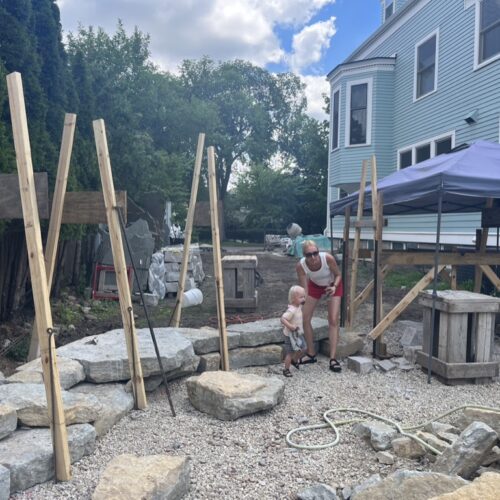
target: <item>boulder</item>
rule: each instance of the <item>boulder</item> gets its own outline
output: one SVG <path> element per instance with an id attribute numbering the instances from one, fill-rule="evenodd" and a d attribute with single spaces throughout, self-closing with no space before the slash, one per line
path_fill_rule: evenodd
<path id="1" fill-rule="evenodd" d="M 445 450 L 441 456 L 439 456 L 433 466 L 433 471 L 449 474 L 456 474 L 467 479 L 479 468 L 490 452 L 495 444 L 498 437 L 497 433 L 490 427 L 482 422 L 474 422 L 465 429 L 451 446 Z"/>
<path id="2" fill-rule="evenodd" d="M 382 481 L 382 477 L 378 474 L 373 474 L 361 483 L 353 488 L 349 496 L 350 499 L 353 499 L 364 491 L 378 484 Z M 344 494 L 344 498 L 346 498 L 345 496 Z"/>
<path id="3" fill-rule="evenodd" d="M 367 422 L 363 424 L 368 427 L 370 434 L 370 441 L 373 448 L 377 451 L 383 451 L 389 449 L 391 446 L 391 441 L 395 438 L 398 433 L 395 428 L 386 424 L 382 422 L 374 421 L 376 422 Z"/>
<path id="4" fill-rule="evenodd" d="M 208 328 L 197 329 L 193 328 L 167 328 L 167 330 L 172 330 L 178 332 L 192 343 L 194 351 L 198 355 L 220 351 L 220 338 L 218 329 Z M 233 349 L 239 346 L 240 335 L 239 333 L 228 329 L 227 334 L 228 349 Z"/>
<path id="5" fill-rule="evenodd" d="M 489 410 L 476 408 L 465 408 L 462 414 L 459 418 L 457 422 L 457 427 L 462 430 L 469 426 L 472 422 L 476 421 L 485 423 L 490 427 L 500 436 L 500 412 L 497 412 Z"/>
<path id="6" fill-rule="evenodd" d="M 91 338 L 87 337 L 58 348 L 58 354 L 79 361 L 83 366 L 87 381 L 99 383 L 124 381 L 130 379 L 130 372 L 125 337 L 123 329 L 117 329 Z M 168 328 L 156 328 L 155 334 L 163 366 L 166 372 L 173 371 L 192 359 L 195 355 L 191 342 L 174 329 Z M 149 329 L 137 329 L 137 336 L 142 367 L 143 377 L 160 374 L 159 365 Z"/>
<path id="7" fill-rule="evenodd" d="M 297 493 L 296 499 L 301 500 L 338 500 L 338 496 L 336 494 L 336 490 L 330 486 L 322 483 L 318 483 L 307 488 Z"/>
<path id="8" fill-rule="evenodd" d="M 207 371 L 215 371 L 219 370 L 220 366 L 221 357 L 219 353 L 210 353 L 204 354 L 200 356 L 200 360 L 197 371 L 200 373 Z"/>
<path id="9" fill-rule="evenodd" d="M 17 414 L 16 409 L 10 406 L 4 404 L 0 404 L 0 439 L 2 439 L 9 435 L 16 430 L 17 426 Z"/>
<path id="10" fill-rule="evenodd" d="M 51 479 L 54 475 L 54 463 L 51 430 L 47 429 L 39 429 L 19 430 L 0 442 L 0 464 L 10 470 L 10 489 L 11 493 L 22 490 Z M 67 432 L 71 463 L 80 460 L 83 456 L 91 454 L 94 450 L 96 434 L 94 428 L 89 424 L 80 424 L 67 427 Z"/>
<path id="11" fill-rule="evenodd" d="M 432 496 L 453 491 L 469 483 L 458 476 L 450 476 L 443 474 L 428 472 L 422 472 L 401 470 L 391 474 L 383 480 L 376 482 L 376 484 L 366 487 L 359 492 L 354 489 L 350 500 L 382 500 L 393 499 L 416 500 L 426 500 Z"/>
<path id="12" fill-rule="evenodd" d="M 10 470 L 0 464 L 0 500 L 8 500 L 10 496 Z"/>
<path id="13" fill-rule="evenodd" d="M 284 389 L 284 381 L 275 377 L 262 377 L 252 374 L 243 375 L 231 372 L 219 371 L 215 372 L 206 372 L 199 376 L 189 378 L 186 383 L 189 400 L 194 407 L 201 411 L 212 415 L 222 420 L 234 420 L 242 416 L 251 414 L 274 407 L 282 400 Z"/>
<path id="14" fill-rule="evenodd" d="M 492 464 L 496 463 L 500 464 L 500 447 L 495 445 L 482 463 L 483 464 L 481 465 L 486 467 Z"/>
<path id="15" fill-rule="evenodd" d="M 362 351 L 364 344 L 364 337 L 360 334 L 356 332 L 341 329 L 336 351 L 336 359 L 344 359 L 357 353 Z M 320 341 L 320 352 L 330 358 L 330 344 L 328 339 Z"/>
<path id="16" fill-rule="evenodd" d="M 253 347 L 261 345 L 277 343 L 284 343 L 284 338 L 283 329 L 279 318 L 271 318 L 252 322 L 230 325 L 227 327 L 228 332 L 234 332 L 239 334 L 239 347 Z M 318 341 L 323 339 L 328 338 L 328 321 L 322 318 L 314 317 L 312 321 L 312 325 L 314 333 L 314 340 Z"/>
<path id="17" fill-rule="evenodd" d="M 486 472 L 469 484 L 461 487 L 452 492 L 437 496 L 432 497 L 430 500 L 479 500 L 498 499 L 500 495 L 500 474 L 493 472 Z"/>
<path id="18" fill-rule="evenodd" d="M 387 465 L 391 465 L 394 464 L 395 460 L 394 456 L 390 453 L 386 451 L 381 451 L 377 452 L 376 457 L 379 463 Z"/>
<path id="19" fill-rule="evenodd" d="M 121 384 L 100 384 L 100 385 L 84 383 L 75 387 L 70 391 L 73 393 L 79 393 L 92 395 L 101 403 L 101 407 L 96 418 L 93 423 L 96 432 L 99 437 L 103 435 L 114 425 L 130 411 L 133 409 L 134 405 L 133 395 L 125 391 L 125 387 Z"/>
<path id="20" fill-rule="evenodd" d="M 278 345 L 265 345 L 251 348 L 240 348 L 229 351 L 229 362 L 231 369 L 241 368 L 251 366 L 259 366 L 277 364 L 281 363 L 282 359 L 282 347 Z"/>
<path id="21" fill-rule="evenodd" d="M 122 500 L 151 499 L 177 500 L 183 498 L 188 492 L 190 484 L 190 463 L 186 457 L 161 455 L 144 456 L 140 457 L 129 454 L 124 454 L 116 457 L 111 461 L 101 475 L 100 480 L 92 496 L 92 500 L 103 500 L 118 499 Z"/>
<path id="22" fill-rule="evenodd" d="M 421 457 L 425 455 L 426 451 L 424 447 L 419 443 L 413 439 L 404 436 L 392 440 L 392 447 L 395 454 L 400 457 L 405 458 L 410 458 L 412 459 Z"/>
<path id="23" fill-rule="evenodd" d="M 82 381 L 85 380 L 85 373 L 82 365 L 78 361 L 57 355 L 56 361 L 59 374 L 60 384 L 63 389 L 68 389 Z M 7 379 L 12 382 L 32 383 L 41 384 L 43 383 L 43 372 L 40 357 L 30 362 L 16 368 L 16 373 Z"/>
<path id="24" fill-rule="evenodd" d="M 19 422 L 26 426 L 35 427 L 49 427 L 49 420 L 45 388 L 44 384 L 30 384 L 14 383 L 0 386 L 0 399 L 6 404 L 16 409 Z M 102 406 L 96 398 L 92 395 L 73 393 L 62 390 L 61 393 L 66 425 L 93 422 L 98 416 Z"/>

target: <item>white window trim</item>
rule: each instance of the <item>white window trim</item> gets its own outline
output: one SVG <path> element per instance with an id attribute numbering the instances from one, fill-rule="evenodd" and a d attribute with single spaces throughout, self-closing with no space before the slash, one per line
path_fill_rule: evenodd
<path id="1" fill-rule="evenodd" d="M 455 147 L 455 130 L 453 130 L 433 137 L 398 149 L 397 152 L 397 170 L 401 170 L 400 161 L 400 154 L 406 152 L 410 150 L 412 151 L 412 166 L 416 164 L 416 150 L 417 148 L 425 145 L 430 144 L 430 158 L 436 157 L 436 142 L 446 138 L 451 137 L 452 149 Z"/>
<path id="2" fill-rule="evenodd" d="M 336 151 L 340 149 L 340 136 L 341 114 L 340 112 L 341 108 L 341 99 L 342 97 L 341 86 L 339 85 L 332 90 L 331 99 L 331 124 L 333 125 L 333 110 L 334 97 L 335 93 L 339 93 L 338 112 L 338 116 L 337 139 L 337 146 L 335 149 L 333 146 L 333 126 L 331 127 L 330 140 L 330 152 Z"/>
<path id="3" fill-rule="evenodd" d="M 474 47 L 474 62 L 473 71 L 478 70 L 486 66 L 499 59 L 500 59 L 500 53 L 484 61 L 479 62 L 480 50 L 480 5 L 482 0 L 475 0 L 475 24 Z"/>
<path id="4" fill-rule="evenodd" d="M 385 21 L 389 18 L 386 18 L 386 9 L 388 1 L 389 0 L 381 0 L 382 6 L 382 14 L 383 22 L 387 22 Z M 396 0 L 392 0 L 393 6 L 393 11 L 390 17 L 391 17 L 395 14 L 396 10 Z"/>
<path id="5" fill-rule="evenodd" d="M 373 78 L 368 78 L 364 79 L 351 81 L 347 83 L 346 92 L 345 122 L 345 148 L 353 148 L 369 146 L 371 145 L 371 136 L 372 114 L 372 100 Z M 366 135 L 366 142 L 363 144 L 358 144 L 350 145 L 350 115 L 351 93 L 351 88 L 356 85 L 360 85 L 361 84 L 367 84 L 367 112 Z"/>
<path id="6" fill-rule="evenodd" d="M 414 55 L 414 83 L 413 102 L 419 101 L 433 94 L 437 91 L 438 83 L 438 72 L 439 50 L 439 28 L 432 32 L 415 44 Z M 434 86 L 433 90 L 421 96 L 417 97 L 417 84 L 418 56 L 418 48 L 434 36 L 436 37 L 435 62 Z"/>

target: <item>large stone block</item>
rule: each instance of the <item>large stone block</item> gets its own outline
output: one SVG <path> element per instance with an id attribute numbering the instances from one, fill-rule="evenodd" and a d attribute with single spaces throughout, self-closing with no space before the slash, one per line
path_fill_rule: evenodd
<path id="1" fill-rule="evenodd" d="M 10 489 L 11 493 L 24 490 L 34 485 L 47 481 L 54 476 L 54 463 L 51 430 L 47 429 L 41 429 L 19 430 L 0 442 L 0 464 L 10 470 Z M 96 434 L 94 428 L 89 424 L 80 424 L 67 427 L 67 432 L 71 463 L 79 460 L 85 455 L 89 455 L 94 451 Z"/>
<path id="2" fill-rule="evenodd" d="M 178 332 L 192 343 L 194 351 L 197 355 L 220 351 L 220 340 L 219 331 L 215 329 L 209 328 L 196 329 L 194 328 L 172 328 L 172 330 Z M 227 335 L 228 349 L 233 349 L 239 346 L 240 333 L 228 330 Z"/>
<path id="3" fill-rule="evenodd" d="M 17 414 L 16 409 L 10 406 L 4 404 L 0 404 L 0 440 L 11 434 L 17 427 Z"/>
<path id="4" fill-rule="evenodd" d="M 500 498 L 500 474 L 493 472 L 486 472 L 469 484 L 461 487 L 452 492 L 430 498 L 430 500 L 494 500 Z"/>
<path id="5" fill-rule="evenodd" d="M 123 329 L 118 329 L 96 336 L 83 338 L 59 348 L 58 353 L 66 357 L 79 361 L 84 368 L 87 381 L 99 383 L 124 381 L 130 379 L 129 361 Z M 195 356 L 191 342 L 172 328 L 155 328 L 155 335 L 163 366 L 166 373 L 180 367 Z M 137 329 L 137 336 L 143 374 L 144 377 L 160 374 L 160 370 L 149 328 Z"/>
<path id="6" fill-rule="evenodd" d="M 10 470 L 0 464 L 0 500 L 8 500 L 10 496 Z"/>
<path id="7" fill-rule="evenodd" d="M 282 359 L 282 347 L 278 345 L 265 345 L 257 347 L 240 348 L 229 351 L 229 359 L 230 367 L 234 369 L 252 366 L 259 366 L 277 364 L 281 363 Z"/>
<path id="8" fill-rule="evenodd" d="M 353 331 L 348 331 L 341 329 L 336 351 L 336 359 L 343 359 L 354 355 L 362 350 L 364 345 L 364 337 L 358 333 Z M 330 358 L 330 344 L 328 339 L 320 341 L 320 352 Z"/>
<path id="9" fill-rule="evenodd" d="M 189 400 L 194 407 L 201 411 L 212 415 L 222 420 L 234 420 L 242 416 L 269 409 L 277 405 L 282 399 L 284 391 L 284 382 L 276 377 L 262 377 L 251 374 L 244 375 L 231 372 L 219 371 L 215 372 L 206 372 L 197 377 L 191 377 L 186 382 Z"/>
<path id="10" fill-rule="evenodd" d="M 425 455 L 426 449 L 419 443 L 413 439 L 404 436 L 393 439 L 391 444 L 395 454 L 400 457 L 413 459 L 421 457 Z"/>
<path id="11" fill-rule="evenodd" d="M 92 496 L 92 500 L 105 500 L 118 499 L 122 500 L 151 499 L 178 500 L 184 497 L 188 492 L 190 484 L 190 463 L 186 457 L 182 457 L 162 455 L 156 455 L 139 457 L 129 454 L 125 454 L 116 457 L 110 462 L 102 474 L 99 482 Z"/>

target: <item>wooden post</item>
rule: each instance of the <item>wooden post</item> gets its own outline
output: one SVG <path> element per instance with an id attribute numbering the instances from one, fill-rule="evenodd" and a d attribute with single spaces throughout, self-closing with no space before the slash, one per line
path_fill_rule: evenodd
<path id="1" fill-rule="evenodd" d="M 361 224 L 355 224 L 355 233 L 352 257 L 352 262 L 350 283 L 349 314 L 348 323 L 351 328 L 353 326 L 355 313 L 355 300 L 357 284 L 358 263 L 361 232 Z M 362 166 L 362 170 L 358 200 L 357 223 L 361 222 L 364 208 L 364 201 L 366 181 L 367 161 L 363 159 Z"/>
<path id="2" fill-rule="evenodd" d="M 118 290 L 119 300 L 127 348 L 132 385 L 137 409 L 144 409 L 147 405 L 140 356 L 138 346 L 126 264 L 120 227 L 119 218 L 116 207 L 116 200 L 104 122 L 101 118 L 93 121 L 93 127 L 99 166 L 105 204 L 114 265 Z"/>
<path id="3" fill-rule="evenodd" d="M 45 264 L 47 275 L 47 284 L 49 295 L 52 287 L 53 277 L 57 253 L 58 244 L 66 191 L 67 182 L 76 123 L 76 115 L 67 113 L 65 116 L 61 146 L 55 188 L 52 203 L 51 213 L 45 252 Z M 35 315 L 35 322 L 32 333 L 28 357 L 28 360 L 32 360 L 38 357 L 40 353 L 38 339 L 40 335 L 38 326 L 36 322 L 37 318 Z"/>
<path id="4" fill-rule="evenodd" d="M 180 272 L 174 318 L 174 327 L 179 327 L 180 323 L 183 296 L 185 279 L 187 274 L 190 247 L 195 209 L 199 183 L 204 144 L 205 134 L 201 132 L 198 137 L 198 143 L 192 182 L 190 201 L 188 209 L 186 225 L 184 235 L 183 257 Z"/>
<path id="5" fill-rule="evenodd" d="M 342 310 L 341 318 L 344 324 L 341 324 L 341 326 L 351 327 L 349 320 L 349 299 L 350 295 L 349 290 L 350 290 L 349 267 L 350 243 L 350 226 L 351 208 L 347 207 L 344 214 L 343 248 L 342 259 L 342 276 L 344 292 L 341 302 Z"/>
<path id="6" fill-rule="evenodd" d="M 483 254 L 486 252 L 487 243 L 489 231 L 489 227 L 482 227 L 480 240 L 478 243 L 476 240 L 476 247 L 478 247 L 478 253 Z M 482 271 L 480 266 L 475 266 L 474 287 L 473 291 L 479 294 L 481 290 L 482 278 Z M 488 198 L 486 202 L 486 208 L 492 208 L 493 204 L 493 198 Z"/>
<path id="7" fill-rule="evenodd" d="M 60 480 L 69 480 L 71 476 L 70 459 L 62 397 L 53 336 L 49 334 L 53 327 L 47 283 L 47 275 L 44 262 L 41 235 L 34 184 L 34 178 L 22 82 L 20 73 L 15 72 L 7 76 L 7 82 L 14 143 L 18 173 L 31 278 L 35 311 L 39 327 L 38 332 L 42 366 L 49 418 L 51 423 L 55 457 L 55 477 Z"/>
<path id="8" fill-rule="evenodd" d="M 218 221 L 217 198 L 217 192 L 215 168 L 215 154 L 214 147 L 210 146 L 207 150 L 208 162 L 208 176 L 209 186 L 210 208 L 212 232 L 213 255 L 214 265 L 214 272 L 216 283 L 217 307 L 219 327 L 221 362 L 222 370 L 230 371 L 227 336 L 224 297 L 223 278 L 221 258 L 221 251 Z"/>

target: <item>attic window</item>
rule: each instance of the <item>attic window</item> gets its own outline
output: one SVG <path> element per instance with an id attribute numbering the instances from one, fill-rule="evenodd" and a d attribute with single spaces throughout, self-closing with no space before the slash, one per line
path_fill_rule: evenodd
<path id="1" fill-rule="evenodd" d="M 394 6 L 395 0 L 385 0 L 384 5 L 384 21 L 386 21 L 394 12 Z"/>

